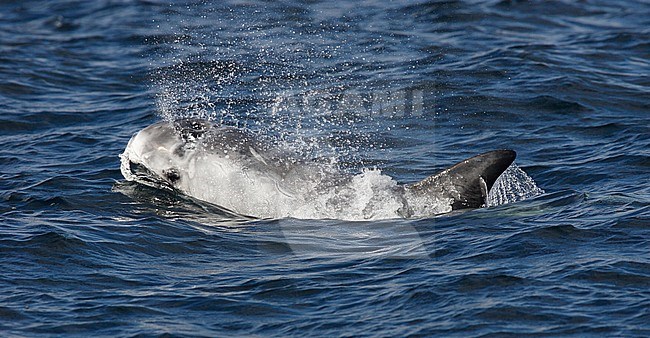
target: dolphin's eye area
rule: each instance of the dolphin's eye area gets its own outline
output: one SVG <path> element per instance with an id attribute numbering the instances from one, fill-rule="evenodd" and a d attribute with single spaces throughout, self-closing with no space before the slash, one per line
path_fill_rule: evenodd
<path id="1" fill-rule="evenodd" d="M 174 184 L 176 182 L 180 179 L 180 174 L 177 169 L 173 168 L 169 168 L 171 169 L 162 170 L 164 171 L 162 172 L 166 179 L 170 181 L 170 183 Z"/>

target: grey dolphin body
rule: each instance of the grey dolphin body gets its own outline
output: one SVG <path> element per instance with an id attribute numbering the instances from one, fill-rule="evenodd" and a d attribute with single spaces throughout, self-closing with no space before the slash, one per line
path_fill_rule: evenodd
<path id="1" fill-rule="evenodd" d="M 191 195 L 193 191 L 200 192 L 205 185 L 230 185 L 230 190 L 211 190 L 210 198 L 197 198 L 208 200 L 237 212 L 254 216 L 251 212 L 261 206 L 271 210 L 269 204 L 277 200 L 279 205 L 282 199 L 291 200 L 293 191 L 297 191 L 314 180 L 314 176 L 320 175 L 318 182 L 306 195 L 314 194 L 327 188 L 329 192 L 343 191 L 342 186 L 349 185 L 353 178 L 338 172 L 315 170 L 317 164 L 304 161 L 260 140 L 247 130 L 230 127 L 221 127 L 208 121 L 195 119 L 182 119 L 172 123 L 161 122 L 145 128 L 133 137 L 122 157 L 123 161 L 122 172 L 125 177 L 146 184 L 151 183 L 151 174 L 171 186 Z M 395 186 L 390 189 L 401 205 L 394 211 L 395 216 L 418 217 L 440 213 L 431 211 L 443 201 L 452 210 L 479 208 L 487 205 L 487 196 L 498 177 L 509 167 L 517 155 L 513 150 L 496 150 L 467 159 L 419 182 Z M 249 187 L 259 186 L 275 188 L 263 190 L 278 195 L 244 212 L 237 210 L 236 206 L 250 200 L 250 195 L 258 193 Z M 196 162 L 206 166 L 219 167 L 209 176 L 202 176 L 207 183 L 191 182 L 202 175 L 195 170 Z M 137 167 L 144 167 L 147 171 L 147 179 L 138 179 Z M 245 181 L 250 185 L 247 190 L 235 185 Z M 230 170 L 232 163 L 242 170 Z M 228 203 L 237 198 L 241 201 Z M 233 196 L 222 196 L 231 192 Z"/>

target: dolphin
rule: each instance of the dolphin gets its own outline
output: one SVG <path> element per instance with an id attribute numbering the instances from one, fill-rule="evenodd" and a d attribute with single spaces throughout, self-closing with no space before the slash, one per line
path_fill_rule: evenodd
<path id="1" fill-rule="evenodd" d="M 495 150 L 469 158 L 417 183 L 399 184 L 378 170 L 366 170 L 356 175 L 343 173 L 333 165 L 316 161 L 308 161 L 258 137 L 247 129 L 222 126 L 203 119 L 181 119 L 173 122 L 164 121 L 153 124 L 134 134 L 121 157 L 121 171 L 125 179 L 160 188 L 169 189 L 219 206 L 241 215 L 260 218 L 295 218 L 365 220 L 373 219 L 430 217 L 456 210 L 480 208 L 487 206 L 487 197 L 496 180 L 515 161 L 516 153 L 512 150 Z"/>

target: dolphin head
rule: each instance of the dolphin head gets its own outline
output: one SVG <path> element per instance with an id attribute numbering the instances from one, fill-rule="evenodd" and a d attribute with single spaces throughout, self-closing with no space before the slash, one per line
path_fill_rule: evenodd
<path id="1" fill-rule="evenodd" d="M 176 186 L 186 175 L 185 171 L 178 169 L 186 166 L 197 143 L 207 132 L 212 126 L 209 122 L 191 119 L 186 119 L 170 123 L 165 121 L 154 124 L 140 131 L 131 138 L 124 152 L 121 156 L 122 163 L 121 170 L 125 177 L 151 185 L 158 186 L 161 179 L 172 187 Z"/>

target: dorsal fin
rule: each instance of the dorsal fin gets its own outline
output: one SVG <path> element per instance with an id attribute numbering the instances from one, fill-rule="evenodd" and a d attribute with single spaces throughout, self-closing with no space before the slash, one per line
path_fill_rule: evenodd
<path id="1" fill-rule="evenodd" d="M 453 210 L 469 208 L 479 208 L 486 204 L 487 196 L 495 181 L 510 165 L 514 160 L 517 154 L 512 150 L 496 150 L 469 158 L 452 166 L 435 175 L 429 177 L 417 183 L 407 185 L 405 188 L 417 194 L 436 194 L 444 198 L 449 198 L 453 201 L 451 205 Z"/>

